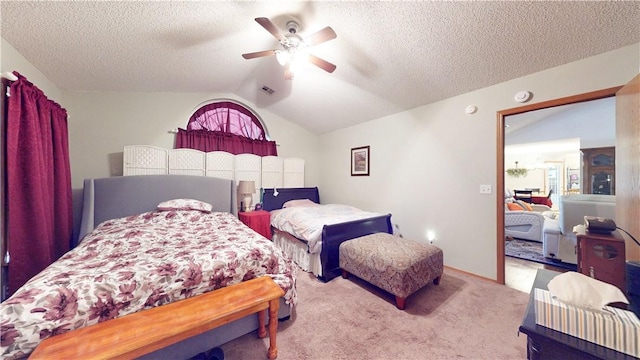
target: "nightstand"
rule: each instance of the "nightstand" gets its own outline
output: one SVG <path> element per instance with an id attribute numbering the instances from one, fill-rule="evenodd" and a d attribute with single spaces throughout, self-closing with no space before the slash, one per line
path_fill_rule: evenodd
<path id="1" fill-rule="evenodd" d="M 610 284 L 614 285 L 624 292 L 626 290 L 625 277 L 625 261 L 626 259 L 624 238 L 616 231 L 609 234 L 601 234 L 586 231 L 583 224 L 575 227 L 577 235 L 578 260 L 577 271 L 583 274 Z"/>
<path id="2" fill-rule="evenodd" d="M 258 233 L 270 240 L 271 240 L 270 215 L 269 211 L 259 210 L 254 211 L 246 212 L 239 212 L 238 215 L 239 220 Z"/>

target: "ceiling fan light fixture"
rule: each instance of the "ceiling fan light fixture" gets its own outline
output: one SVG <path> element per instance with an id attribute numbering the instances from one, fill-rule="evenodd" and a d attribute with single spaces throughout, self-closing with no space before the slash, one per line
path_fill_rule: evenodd
<path id="1" fill-rule="evenodd" d="M 287 64 L 291 57 L 289 52 L 287 51 L 276 51 L 276 56 L 277 60 L 280 65 L 284 66 Z"/>
<path id="2" fill-rule="evenodd" d="M 259 58 L 265 56 L 276 55 L 278 63 L 285 67 L 285 79 L 293 79 L 294 72 L 295 68 L 302 66 L 301 62 L 309 62 L 327 72 L 331 73 L 336 69 L 335 65 L 325 60 L 311 54 L 309 47 L 317 45 L 336 38 L 337 37 L 332 28 L 328 26 L 304 38 L 297 34 L 299 29 L 298 23 L 294 21 L 289 21 L 286 25 L 288 33 L 281 34 L 277 27 L 267 17 L 259 17 L 254 20 L 277 39 L 280 43 L 283 49 L 277 50 L 268 50 L 242 54 L 242 58 L 249 59 Z"/>
<path id="3" fill-rule="evenodd" d="M 291 52 L 290 55 L 290 62 L 291 62 L 290 66 L 295 69 L 298 69 L 304 62 L 308 61 L 309 54 L 307 51 L 303 50 L 296 50 L 298 51 Z"/>

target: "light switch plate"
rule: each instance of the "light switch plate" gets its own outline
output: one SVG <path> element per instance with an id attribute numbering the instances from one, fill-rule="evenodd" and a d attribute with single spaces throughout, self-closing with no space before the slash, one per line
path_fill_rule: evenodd
<path id="1" fill-rule="evenodd" d="M 492 194 L 492 186 L 490 185 L 480 185 L 480 193 L 483 194 Z"/>

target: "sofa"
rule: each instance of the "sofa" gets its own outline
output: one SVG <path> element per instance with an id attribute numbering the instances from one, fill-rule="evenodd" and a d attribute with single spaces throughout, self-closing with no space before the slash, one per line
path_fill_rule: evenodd
<path id="1" fill-rule="evenodd" d="M 541 212 L 518 210 L 511 210 L 507 207 L 505 210 L 505 236 L 520 239 L 543 242 L 543 233 L 545 218 Z"/>
<path id="2" fill-rule="evenodd" d="M 563 234 L 573 234 L 573 227 L 577 225 L 584 224 L 584 216 L 592 216 L 603 217 L 615 220 L 615 195 L 574 194 L 561 196 L 561 200 L 559 206 L 559 223 L 560 229 Z"/>
<path id="3" fill-rule="evenodd" d="M 520 201 L 513 197 L 511 192 L 507 190 L 505 194 L 505 236 L 513 238 L 528 240 L 532 241 L 543 242 L 543 231 L 545 222 L 547 217 L 553 214 L 550 208 L 546 205 L 526 203 L 524 201 Z"/>
<path id="4" fill-rule="evenodd" d="M 543 250 L 545 257 L 557 259 L 569 263 L 577 263 L 577 254 L 576 250 L 577 240 L 576 235 L 573 230 L 575 226 L 584 224 L 584 216 L 590 216 L 603 217 L 615 220 L 615 195 L 572 194 L 574 195 L 564 195 L 560 197 L 558 216 L 546 219 L 543 228 Z"/>

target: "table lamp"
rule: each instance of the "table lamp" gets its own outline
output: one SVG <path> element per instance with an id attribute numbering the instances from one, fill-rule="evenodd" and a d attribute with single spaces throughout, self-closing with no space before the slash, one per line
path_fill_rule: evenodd
<path id="1" fill-rule="evenodd" d="M 255 181 L 239 181 L 238 189 L 238 193 L 242 196 L 242 202 L 244 206 L 244 211 L 251 211 L 252 196 L 255 192 Z"/>

